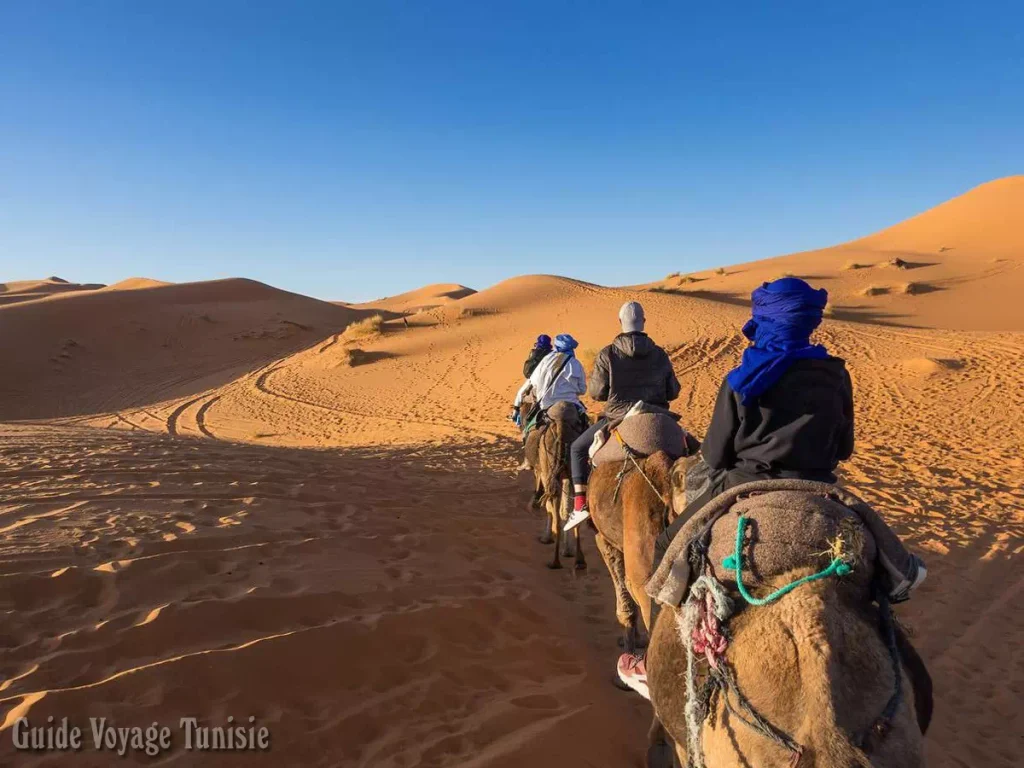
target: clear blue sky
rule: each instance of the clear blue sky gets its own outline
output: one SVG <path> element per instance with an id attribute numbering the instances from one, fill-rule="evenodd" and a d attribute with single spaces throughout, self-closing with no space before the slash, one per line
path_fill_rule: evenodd
<path id="1" fill-rule="evenodd" d="M 56 275 L 72 280 L 110 282 L 138 274 L 176 281 L 242 275 L 321 298 L 358 300 L 397 293 L 436 280 L 484 287 L 516 274 L 548 271 L 612 285 L 827 245 L 877 230 L 991 178 L 1024 172 L 1024 9 L 1017 2 L 785 2 L 769 3 L 428 1 L 294 2 L 40 2 L 0 0 L 0 280 Z"/>

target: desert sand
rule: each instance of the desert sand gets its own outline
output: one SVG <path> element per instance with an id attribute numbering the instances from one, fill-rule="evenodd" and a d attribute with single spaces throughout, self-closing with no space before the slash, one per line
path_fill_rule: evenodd
<path id="1" fill-rule="evenodd" d="M 19 718 L 107 716 L 119 725 L 255 717 L 272 730 L 273 752 L 261 757 L 168 753 L 160 764 L 407 766 L 641 766 L 649 713 L 645 702 L 610 686 L 617 636 L 609 579 L 587 533 L 589 572 L 546 571 L 539 513 L 528 512 L 529 478 L 516 476 L 517 440 L 507 414 L 533 336 L 573 332 L 585 362 L 617 332 L 616 310 L 628 298 L 645 304 L 649 334 L 669 351 L 684 390 L 676 407 L 690 431 L 703 435 L 721 378 L 740 359 L 751 288 L 788 272 L 830 290 L 830 311 L 816 337 L 849 363 L 856 391 L 857 447 L 840 480 L 876 506 L 929 564 L 929 580 L 900 612 L 936 679 L 936 717 L 927 739 L 929 766 L 1016 766 L 1024 727 L 1020 553 L 1024 539 L 1024 231 L 1024 176 L 992 182 L 878 234 L 830 248 L 612 289 L 554 275 L 517 277 L 480 291 L 445 283 L 363 305 L 317 301 L 243 279 L 172 285 L 136 278 L 101 289 L 49 280 L 7 284 L 0 296 L 0 449 L 2 554 L 0 558 L 0 729 Z M 75 758 L 20 754 L 17 765 L 74 764 Z M 0 764 L 13 764 L 10 740 L 2 734 Z M 95 765 L 95 753 L 82 752 L 78 764 Z"/>

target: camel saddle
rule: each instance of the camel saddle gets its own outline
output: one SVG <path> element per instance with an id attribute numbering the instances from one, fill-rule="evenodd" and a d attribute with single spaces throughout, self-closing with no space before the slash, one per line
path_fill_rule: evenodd
<path id="1" fill-rule="evenodd" d="M 923 562 L 909 551 L 876 511 L 847 490 L 825 483 L 805 480 L 777 479 L 745 483 L 719 494 L 689 519 L 671 542 L 662 561 L 645 586 L 649 596 L 663 605 L 680 606 L 686 597 L 693 574 L 691 565 L 702 557 L 713 576 L 731 588 L 735 586 L 735 572 L 722 565 L 735 550 L 739 517 L 745 517 L 752 535 L 746 542 L 741 571 L 744 583 L 755 587 L 796 568 L 826 565 L 839 541 L 852 571 L 841 579 L 842 586 L 871 601 L 873 580 L 877 577 L 893 603 L 908 599 L 909 592 L 921 582 L 926 574 Z"/>
<path id="2" fill-rule="evenodd" d="M 595 467 L 605 463 L 622 462 L 627 459 L 627 446 L 634 456 L 648 456 L 663 450 L 672 460 L 694 454 L 699 448 L 700 443 L 677 423 L 680 417 L 666 410 L 647 405 L 645 410 L 630 414 L 615 426 L 609 426 L 605 435 L 595 439 L 602 444 L 591 456 L 592 463 Z"/>

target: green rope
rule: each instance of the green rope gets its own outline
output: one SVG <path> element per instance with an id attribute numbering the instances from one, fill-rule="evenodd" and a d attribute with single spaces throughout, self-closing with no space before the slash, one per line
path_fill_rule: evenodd
<path id="1" fill-rule="evenodd" d="M 759 606 L 766 605 L 775 601 L 802 585 L 832 576 L 840 577 L 849 574 L 853 568 L 840 557 L 835 557 L 828 567 L 816 573 L 798 579 L 780 588 L 764 598 L 756 598 L 748 592 L 742 580 L 742 551 L 748 518 L 740 515 L 738 522 L 734 555 L 725 558 L 723 566 L 734 571 L 738 589 L 741 595 L 749 604 Z"/>

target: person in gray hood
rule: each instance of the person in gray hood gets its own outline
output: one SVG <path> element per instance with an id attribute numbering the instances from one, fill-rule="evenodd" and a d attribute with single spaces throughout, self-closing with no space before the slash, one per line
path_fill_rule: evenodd
<path id="1" fill-rule="evenodd" d="M 588 393 L 595 401 L 607 403 L 602 417 L 571 445 L 571 473 L 575 491 L 573 512 L 565 525 L 565 530 L 570 530 L 589 518 L 586 493 L 590 470 L 589 449 L 597 432 L 606 426 L 609 420 L 620 420 L 639 401 L 665 408 L 680 394 L 680 387 L 667 353 L 644 333 L 645 319 L 644 310 L 638 302 L 628 302 L 621 307 L 619 315 L 622 331 L 611 344 L 602 349 L 595 361 L 588 382 Z"/>

